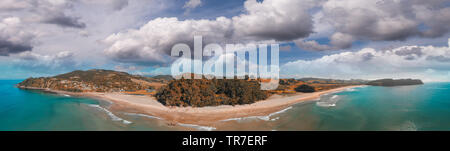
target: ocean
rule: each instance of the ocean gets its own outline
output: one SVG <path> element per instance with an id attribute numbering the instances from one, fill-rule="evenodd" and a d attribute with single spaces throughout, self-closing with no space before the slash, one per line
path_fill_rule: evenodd
<path id="1" fill-rule="evenodd" d="M 303 102 L 266 116 L 258 116 L 225 120 L 212 127 L 186 124 L 170 125 L 157 117 L 119 112 L 112 112 L 108 110 L 109 102 L 43 92 L 36 90 L 23 90 L 13 87 L 21 80 L 0 80 L 0 131 L 36 131 L 61 130 L 80 131 L 115 130 L 245 130 L 322 130 L 393 130 L 410 131 L 433 130 L 450 130 L 450 83 L 428 83 L 424 85 L 389 87 L 366 86 L 348 89 L 337 93 L 324 95 L 318 100 Z"/>
<path id="2" fill-rule="evenodd" d="M 54 94 L 37 90 L 22 90 L 13 86 L 22 80 L 0 80 L 0 131 L 87 131 L 105 131 L 128 130 L 171 130 L 175 129 L 166 126 L 160 122 L 149 120 L 140 120 L 136 117 L 132 117 L 122 116 L 128 119 L 121 118 L 121 113 L 113 113 L 107 110 L 108 102 L 95 100 L 86 98 L 81 98 L 58 94 Z"/>

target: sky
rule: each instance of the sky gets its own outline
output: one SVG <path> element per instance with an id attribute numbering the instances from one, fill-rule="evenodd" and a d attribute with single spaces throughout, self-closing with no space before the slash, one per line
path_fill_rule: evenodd
<path id="1" fill-rule="evenodd" d="M 0 72 L 0 79 L 22 79 L 30 77 L 50 76 L 75 70 L 106 69 L 125 71 L 133 74 L 148 75 L 170 74 L 170 65 L 175 61 L 170 55 L 170 50 L 177 42 L 192 45 L 194 36 L 202 35 L 204 44 L 213 43 L 223 44 L 232 43 L 280 43 L 280 75 L 284 78 L 319 77 L 324 78 L 351 79 L 402 78 L 419 78 L 427 82 L 438 81 L 450 81 L 450 0 L 444 0 L 313 0 L 126 0 L 1 0 L 0 5 Z"/>

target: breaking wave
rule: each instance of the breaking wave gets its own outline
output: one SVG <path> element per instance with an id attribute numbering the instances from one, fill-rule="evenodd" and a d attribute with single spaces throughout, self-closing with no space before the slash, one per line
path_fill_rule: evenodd
<path id="1" fill-rule="evenodd" d="M 107 114 L 112 120 L 113 121 L 120 121 L 124 124 L 131 124 L 132 122 L 121 118 L 115 115 L 111 112 L 108 110 L 104 108 L 99 105 L 93 104 L 89 104 L 90 107 L 93 107 L 103 111 L 107 113 Z"/>
<path id="2" fill-rule="evenodd" d="M 253 116 L 237 118 L 233 118 L 222 120 L 221 120 L 222 122 L 231 121 L 240 121 L 250 119 L 257 119 L 267 121 L 274 121 L 279 119 L 279 117 L 273 118 L 271 120 L 271 116 L 272 116 L 285 112 L 293 107 L 291 106 L 288 107 L 284 109 L 270 114 L 266 116 Z"/>
<path id="3" fill-rule="evenodd" d="M 71 95 L 65 94 L 61 94 L 62 96 L 67 97 L 71 97 Z"/>
<path id="4" fill-rule="evenodd" d="M 135 116 L 144 117 L 152 119 L 156 119 L 163 120 L 162 118 L 154 116 L 144 114 L 134 113 L 123 113 L 126 115 Z"/>
<path id="5" fill-rule="evenodd" d="M 405 122 L 402 126 L 401 125 L 400 131 L 416 131 L 418 130 L 417 127 L 414 122 L 410 121 Z"/>
<path id="6" fill-rule="evenodd" d="M 357 90 L 353 88 L 349 88 L 345 90 L 348 92 L 352 92 Z"/>
<path id="7" fill-rule="evenodd" d="M 215 127 L 211 127 L 198 125 L 191 124 L 177 123 L 179 126 L 192 128 L 203 131 L 211 131 L 216 129 Z M 165 119 L 156 116 L 146 115 L 147 114 L 133 113 L 123 113 L 126 115 L 132 116 L 136 116 L 148 118 L 153 119 L 163 120 Z"/>
<path id="8" fill-rule="evenodd" d="M 194 128 L 198 130 L 205 131 L 211 131 L 216 129 L 215 127 L 201 126 L 200 125 L 188 124 L 178 123 L 179 126 L 187 127 L 192 128 Z"/>
<path id="9" fill-rule="evenodd" d="M 320 101 L 316 102 L 317 107 L 318 106 L 325 107 L 332 107 L 336 106 L 336 104 L 339 100 L 340 96 L 339 98 L 339 95 L 333 95 L 332 97 L 326 100 L 322 100 L 322 98 Z"/>

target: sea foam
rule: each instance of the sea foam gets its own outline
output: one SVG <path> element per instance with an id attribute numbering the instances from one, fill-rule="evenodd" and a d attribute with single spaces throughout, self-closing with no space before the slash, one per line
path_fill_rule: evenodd
<path id="1" fill-rule="evenodd" d="M 124 113 L 125 115 L 136 116 L 144 117 L 152 119 L 156 119 L 163 120 L 162 118 L 154 116 L 144 114 L 134 113 Z"/>
<path id="2" fill-rule="evenodd" d="M 402 126 L 401 125 L 400 131 L 416 131 L 418 130 L 417 127 L 414 122 L 410 121 L 405 122 Z"/>
<path id="3" fill-rule="evenodd" d="M 284 109 L 270 114 L 266 116 L 252 116 L 237 118 L 231 118 L 229 119 L 221 120 L 222 122 L 231 121 L 240 121 L 250 119 L 257 119 L 265 121 L 274 121 L 279 119 L 279 117 L 273 118 L 271 119 L 270 117 L 287 111 L 288 110 L 292 108 L 292 106 L 290 106 Z"/>
<path id="4" fill-rule="evenodd" d="M 179 126 L 187 127 L 192 128 L 194 128 L 198 130 L 205 131 L 211 131 L 217 129 L 214 127 L 203 126 L 191 124 L 178 123 Z"/>
<path id="5" fill-rule="evenodd" d="M 99 105 L 93 104 L 89 104 L 90 107 L 93 107 L 103 111 L 106 112 L 109 117 L 114 121 L 122 121 L 123 124 L 131 124 L 132 122 L 121 118 L 117 116 L 108 110 L 104 108 Z"/>
<path id="6" fill-rule="evenodd" d="M 339 95 L 333 95 L 332 97 L 326 100 L 321 99 L 320 101 L 316 102 L 317 107 L 318 106 L 325 107 L 332 107 L 336 106 L 336 104 L 339 100 L 340 96 L 339 98 Z"/>

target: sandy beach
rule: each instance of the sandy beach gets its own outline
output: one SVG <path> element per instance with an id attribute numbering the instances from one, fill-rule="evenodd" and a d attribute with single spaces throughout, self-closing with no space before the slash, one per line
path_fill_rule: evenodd
<path id="1" fill-rule="evenodd" d="M 319 99 L 321 95 L 333 93 L 360 86 L 356 85 L 354 86 L 349 86 L 311 93 L 299 93 L 287 96 L 274 95 L 267 99 L 251 104 L 231 106 L 232 105 L 224 105 L 212 107 L 202 107 L 198 108 L 188 107 L 171 107 L 165 106 L 158 102 L 154 97 L 134 95 L 128 95 L 117 93 L 71 93 L 68 95 L 75 95 L 110 101 L 112 104 L 109 109 L 114 112 L 120 111 L 122 112 L 144 114 L 161 118 L 172 124 L 180 123 L 202 125 L 210 126 L 219 121 L 228 119 L 255 116 L 265 116 L 284 109 L 294 104 L 306 101 Z M 68 93 L 60 91 L 52 91 L 58 93 Z"/>
<path id="2" fill-rule="evenodd" d="M 104 100 L 112 102 L 112 104 L 109 109 L 113 112 L 121 112 L 143 114 L 158 117 L 168 122 L 168 124 L 175 124 L 179 123 L 209 126 L 213 125 L 219 121 L 236 118 L 255 116 L 265 116 L 278 111 L 285 109 L 294 104 L 306 101 L 319 99 L 321 95 L 337 92 L 356 87 L 360 87 L 360 85 L 354 85 L 352 86 L 348 86 L 322 91 L 311 93 L 298 93 L 286 96 L 274 95 L 265 100 L 259 101 L 255 103 L 251 104 L 231 106 L 232 105 L 225 105 L 210 107 L 202 107 L 198 108 L 190 107 L 171 107 L 165 106 L 158 102 L 153 96 L 130 95 L 119 93 L 99 93 L 95 92 L 81 93 L 76 93 L 61 91 L 46 89 L 39 89 L 45 91 L 81 97 L 87 97 L 99 100 Z M 38 89 L 36 88 L 26 88 L 29 89 Z"/>

